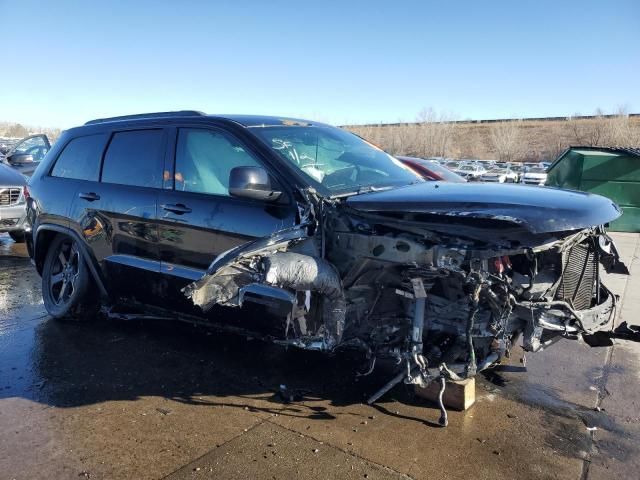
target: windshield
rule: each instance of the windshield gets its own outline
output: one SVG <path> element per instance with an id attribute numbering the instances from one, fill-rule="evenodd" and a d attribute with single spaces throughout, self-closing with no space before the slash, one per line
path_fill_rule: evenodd
<path id="1" fill-rule="evenodd" d="M 370 187 L 388 187 L 404 185 L 421 181 L 420 177 L 399 161 L 355 135 L 337 128 L 312 126 L 280 126 L 276 127 L 252 127 L 252 132 L 264 141 L 280 156 L 298 169 L 315 185 L 319 184 L 329 190 L 330 194 L 353 192 Z"/>
<path id="2" fill-rule="evenodd" d="M 477 168 L 474 166 L 468 165 L 464 165 L 460 167 L 460 170 L 464 170 L 471 171 L 475 170 Z"/>
<path id="3" fill-rule="evenodd" d="M 543 168 L 537 167 L 533 167 L 529 169 L 529 173 L 546 173 L 546 170 Z"/>

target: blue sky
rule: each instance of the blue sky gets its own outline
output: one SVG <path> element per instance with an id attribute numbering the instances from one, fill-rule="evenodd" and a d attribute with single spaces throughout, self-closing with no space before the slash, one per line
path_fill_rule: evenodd
<path id="1" fill-rule="evenodd" d="M 515 1 L 332 1 L 115 1 L 95 2 L 0 0 L 2 42 L 0 72 L 0 120 L 66 128 L 100 116 L 189 108 L 214 113 L 252 113 L 308 117 L 337 124 L 413 120 L 421 107 L 430 106 L 460 119 L 548 116 L 593 112 L 598 106 L 608 111 L 625 104 L 632 112 L 640 112 L 640 0 Z"/>

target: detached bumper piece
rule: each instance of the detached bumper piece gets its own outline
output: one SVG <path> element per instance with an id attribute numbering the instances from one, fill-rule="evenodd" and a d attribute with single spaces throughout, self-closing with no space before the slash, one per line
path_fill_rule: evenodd
<path id="1" fill-rule="evenodd" d="M 523 316 L 529 313 L 532 321 L 524 328 L 523 347 L 525 351 L 538 352 L 551 345 L 563 337 L 572 338 L 577 338 L 581 335 L 590 335 L 604 331 L 608 336 L 612 327 L 616 309 L 616 296 L 605 287 L 601 285 L 600 292 L 601 303 L 591 308 L 583 310 L 575 310 L 566 301 L 558 301 L 542 303 L 532 302 L 519 302 L 514 311 Z"/>

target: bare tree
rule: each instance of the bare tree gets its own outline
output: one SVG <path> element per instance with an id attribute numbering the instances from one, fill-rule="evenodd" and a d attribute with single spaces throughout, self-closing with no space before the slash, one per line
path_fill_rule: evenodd
<path id="1" fill-rule="evenodd" d="M 394 154 L 403 155 L 413 154 L 415 150 L 415 136 L 410 124 L 402 123 L 400 125 L 390 128 L 389 132 L 390 134 L 390 152 Z"/>
<path id="2" fill-rule="evenodd" d="M 520 132 L 520 121 L 507 121 L 493 124 L 490 130 L 490 141 L 497 153 L 498 159 L 502 161 L 515 161 L 520 155 L 523 149 Z"/>
<path id="3" fill-rule="evenodd" d="M 593 118 L 582 118 L 578 115 L 564 119 L 548 121 L 526 120 L 492 123 L 470 122 L 454 122 L 451 117 L 438 112 L 432 108 L 424 108 L 417 114 L 415 123 L 403 123 L 385 125 L 352 126 L 348 128 L 393 154 L 403 154 L 424 157 L 445 157 L 486 159 L 498 157 L 503 160 L 517 161 L 523 159 L 525 151 L 527 158 L 541 161 L 554 159 L 570 145 L 599 146 L 603 145 L 640 146 L 640 119 L 629 115 L 625 108 L 619 108 L 615 116 L 606 116 L 599 108 Z"/>
<path id="4" fill-rule="evenodd" d="M 613 146 L 640 146 L 640 128 L 634 128 L 634 126 L 630 120 L 627 108 L 626 106 L 620 106 L 614 116 L 608 119 L 605 132 L 606 144 Z"/>
<path id="5" fill-rule="evenodd" d="M 568 124 L 572 133 L 573 141 L 577 144 L 583 144 L 583 139 L 582 141 L 583 136 L 580 122 L 580 118 L 581 114 L 577 112 L 570 117 L 569 116 Z"/>
<path id="6" fill-rule="evenodd" d="M 7 136 L 21 138 L 26 136 L 30 133 L 29 132 L 26 127 L 20 124 L 13 124 L 7 129 L 6 134 Z"/>
<path id="7" fill-rule="evenodd" d="M 424 107 L 419 112 L 416 119 L 419 127 L 418 138 L 418 155 L 424 157 L 445 157 L 455 128 L 455 124 L 452 120 L 452 116 L 447 114 L 442 113 L 438 114 L 432 107 Z"/>
<path id="8" fill-rule="evenodd" d="M 608 128 L 607 121 L 601 108 L 598 108 L 594 113 L 594 118 L 579 118 L 580 114 L 576 114 L 569 120 L 575 143 L 578 144 L 588 146 L 595 146 L 602 145 L 604 140 L 607 128 Z"/>
<path id="9" fill-rule="evenodd" d="M 602 109 L 598 108 L 595 112 L 595 118 L 588 120 L 590 128 L 587 129 L 589 145 L 594 146 L 600 145 L 604 138 L 607 127 L 607 121 L 604 116 Z"/>
<path id="10" fill-rule="evenodd" d="M 540 132 L 541 134 L 540 142 L 542 146 L 539 157 L 540 161 L 548 161 L 556 159 L 561 153 L 569 147 L 570 143 L 566 134 L 566 128 L 563 128 L 563 123 L 555 122 L 548 125 L 546 131 Z"/>

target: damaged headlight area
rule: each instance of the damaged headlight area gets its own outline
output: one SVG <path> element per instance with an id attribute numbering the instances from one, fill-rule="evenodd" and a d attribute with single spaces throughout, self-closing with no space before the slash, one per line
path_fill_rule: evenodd
<path id="1" fill-rule="evenodd" d="M 419 225 L 410 219 L 403 222 L 373 215 L 361 216 L 337 207 L 327 212 L 328 217 L 312 236 L 307 230 L 276 234 L 222 255 L 203 278 L 188 287 L 184 293 L 205 310 L 216 304 L 241 307 L 248 301 L 280 313 L 284 334 L 277 342 L 302 348 L 329 351 L 344 348 L 359 348 L 370 359 L 372 371 L 376 358 L 391 358 L 403 366 L 397 376 L 370 398 L 371 403 L 399 382 L 425 384 L 440 378 L 468 378 L 506 358 L 521 337 L 524 350 L 538 352 L 561 338 L 573 338 L 612 328 L 616 298 L 600 281 L 601 265 L 610 270 L 620 267 L 613 243 L 600 227 L 558 234 L 528 235 L 492 242 L 485 234 L 474 237 L 471 229 L 458 229 L 455 236 L 450 227 Z"/>

